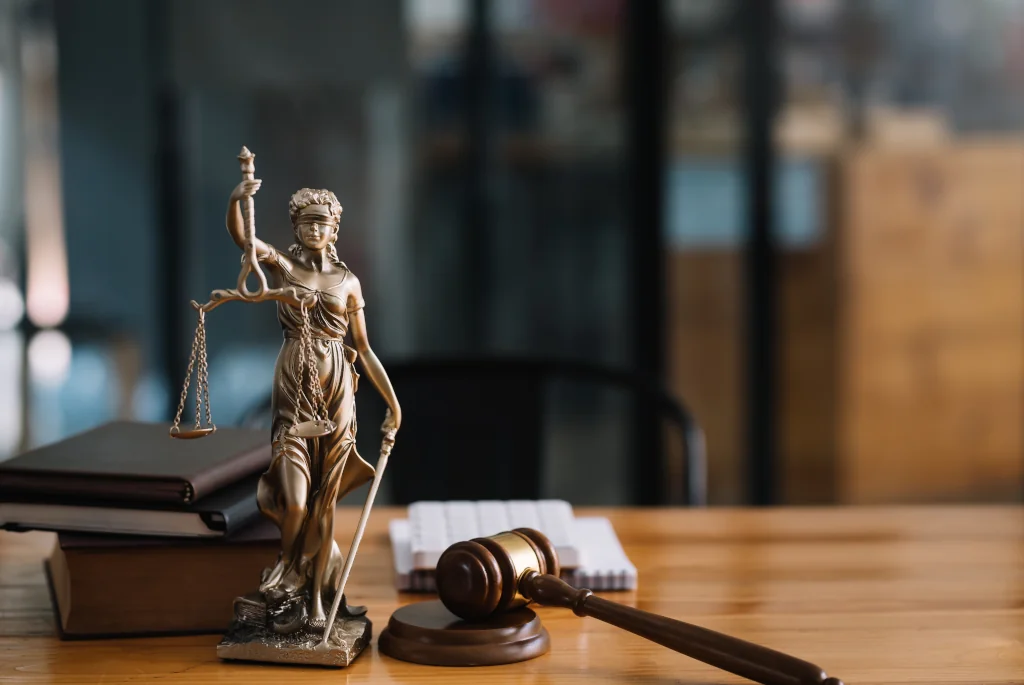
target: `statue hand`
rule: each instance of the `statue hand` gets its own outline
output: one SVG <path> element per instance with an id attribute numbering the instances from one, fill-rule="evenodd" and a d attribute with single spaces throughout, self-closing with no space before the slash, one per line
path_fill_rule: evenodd
<path id="1" fill-rule="evenodd" d="M 230 201 L 237 202 L 245 198 L 253 196 L 260 188 L 262 181 L 261 179 L 254 179 L 252 180 L 244 180 L 235 187 L 230 196 Z"/>
<path id="2" fill-rule="evenodd" d="M 385 440 L 393 441 L 401 423 L 401 415 L 396 416 L 389 407 L 386 411 L 385 418 L 380 429 L 385 436 Z"/>

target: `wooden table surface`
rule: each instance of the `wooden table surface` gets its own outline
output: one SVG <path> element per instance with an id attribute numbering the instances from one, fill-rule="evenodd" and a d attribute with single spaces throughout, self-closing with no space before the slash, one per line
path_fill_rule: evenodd
<path id="1" fill-rule="evenodd" d="M 1024 507 L 934 507 L 747 510 L 578 510 L 578 515 L 609 515 L 640 575 L 637 592 L 604 594 L 610 599 L 742 637 L 811 661 L 848 683 L 1024 683 Z M 216 636 L 61 642 L 56 638 L 41 563 L 51 549 L 53 535 L 0 533 L 0 682 L 113 683 L 157 682 L 277 683 L 281 682 L 366 683 L 629 683 L 636 685 L 735 683 L 743 680 L 606 625 L 559 609 L 538 609 L 552 637 L 552 652 L 529 662 L 497 667 L 459 669 L 417 666 L 381 656 L 374 643 L 346 671 L 219 661 L 215 654 Z M 423 597 L 395 593 L 386 521 L 403 515 L 402 509 L 375 509 L 350 583 L 352 602 L 368 604 L 376 635 L 397 606 Z M 339 539 L 347 546 L 359 512 L 345 508 L 339 511 Z"/>

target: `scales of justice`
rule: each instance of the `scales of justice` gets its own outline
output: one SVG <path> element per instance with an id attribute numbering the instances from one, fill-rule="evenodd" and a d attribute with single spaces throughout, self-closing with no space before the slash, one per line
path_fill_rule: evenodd
<path id="1" fill-rule="evenodd" d="M 272 402 L 272 459 L 259 484 L 257 499 L 261 512 L 281 530 L 281 550 L 275 566 L 264 571 L 257 591 L 235 600 L 234 619 L 216 651 L 225 659 L 346 666 L 370 643 L 372 627 L 364 608 L 347 606 L 344 591 L 401 419 L 401 410 L 387 374 L 367 342 L 360 282 L 338 258 L 335 248 L 342 207 L 331 191 L 304 188 L 294 193 L 288 206 L 296 241 L 284 252 L 256 238 L 253 196 L 262 182 L 254 178 L 254 155 L 244 146 L 238 157 L 243 179 L 231 194 L 226 219 L 227 232 L 244 251 L 236 288 L 213 291 L 205 305 L 192 300 L 198 321 L 182 393 L 170 435 L 180 439 L 198 439 L 215 432 L 209 400 L 205 315 L 224 302 L 275 302 L 285 338 L 275 366 Z M 355 359 L 388 404 L 379 459 L 374 469 L 356 451 L 355 395 L 358 384 Z M 333 535 L 335 504 L 340 497 L 371 480 L 371 486 L 347 555 L 342 556 Z M 196 376 L 194 426 L 185 429 L 180 424 L 193 372 Z M 255 287 L 249 290 L 248 278 L 255 277 Z M 344 343 L 349 333 L 354 347 Z"/>

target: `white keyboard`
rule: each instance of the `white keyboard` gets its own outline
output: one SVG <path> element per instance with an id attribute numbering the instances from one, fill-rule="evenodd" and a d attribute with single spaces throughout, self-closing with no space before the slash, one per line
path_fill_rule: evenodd
<path id="1" fill-rule="evenodd" d="M 547 536 L 555 547 L 561 566 L 568 569 L 579 567 L 584 562 L 571 505 L 563 500 L 539 500 L 535 501 L 516 500 L 512 501 L 418 501 L 407 507 L 412 569 L 433 571 L 443 551 L 453 543 L 483 537 L 522 527 L 534 528 Z"/>
<path id="2" fill-rule="evenodd" d="M 577 588 L 587 588 L 597 591 L 631 591 L 637 588 L 637 571 L 626 555 L 609 520 L 602 517 L 585 517 L 574 519 L 575 527 L 582 544 L 580 555 L 587 563 L 571 569 L 562 569 L 561 578 Z M 406 519 L 394 519 L 388 524 L 393 556 L 395 589 L 404 592 L 436 592 L 434 568 L 414 568 L 411 538 L 411 522 Z"/>

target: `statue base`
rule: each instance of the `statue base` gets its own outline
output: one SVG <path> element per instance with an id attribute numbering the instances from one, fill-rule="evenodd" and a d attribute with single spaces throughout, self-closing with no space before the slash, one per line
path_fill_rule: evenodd
<path id="1" fill-rule="evenodd" d="M 291 664 L 327 666 L 339 668 L 348 667 L 368 645 L 372 636 L 372 623 L 365 615 L 365 610 L 355 611 L 345 605 L 343 600 L 326 645 L 321 645 L 324 630 L 305 625 L 304 616 L 293 626 L 289 626 L 282 633 L 282 626 L 268 619 L 267 600 L 259 593 L 235 599 L 235 618 L 217 648 L 217 654 L 221 659 Z"/>

